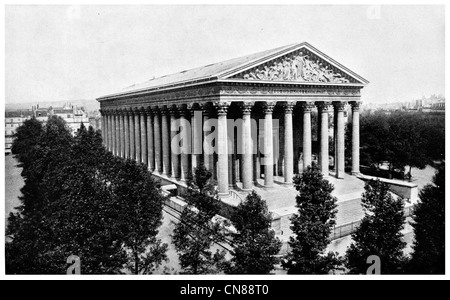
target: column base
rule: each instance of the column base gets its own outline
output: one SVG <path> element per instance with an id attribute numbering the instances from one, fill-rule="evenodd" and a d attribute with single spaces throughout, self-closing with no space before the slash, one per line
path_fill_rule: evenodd
<path id="1" fill-rule="evenodd" d="M 351 174 L 352 175 L 356 176 L 361 174 L 360 171 L 352 171 Z"/>

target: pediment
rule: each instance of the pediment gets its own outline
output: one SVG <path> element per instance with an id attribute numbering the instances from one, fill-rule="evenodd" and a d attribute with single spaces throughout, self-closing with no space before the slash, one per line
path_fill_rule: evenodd
<path id="1" fill-rule="evenodd" d="M 340 84 L 367 84 L 368 82 L 364 79 L 335 61 L 331 59 L 319 51 L 315 51 L 309 47 L 304 46 L 274 58 L 272 57 L 265 61 L 259 62 L 256 65 L 248 66 L 245 70 L 241 70 L 237 73 L 227 76 L 229 79 L 240 80 L 259 81 L 298 82 Z"/>

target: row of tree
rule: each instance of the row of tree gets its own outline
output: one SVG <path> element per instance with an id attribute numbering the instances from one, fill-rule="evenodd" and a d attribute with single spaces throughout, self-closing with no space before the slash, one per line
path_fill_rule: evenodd
<path id="1" fill-rule="evenodd" d="M 292 219 L 292 229 L 294 233 L 289 242 L 292 249 L 283 263 L 289 274 L 328 274 L 338 272 L 343 272 L 351 274 L 365 274 L 368 270 L 368 258 L 375 255 L 379 258 L 381 274 L 445 274 L 445 166 L 443 162 L 438 168 L 432 184 L 426 185 L 420 193 L 420 201 L 414 208 L 411 224 L 413 228 L 415 237 L 412 247 L 412 253 L 408 256 L 404 254 L 405 243 L 402 238 L 402 231 L 405 225 L 404 202 L 403 198 L 394 198 L 390 192 L 387 184 L 373 180 L 366 183 L 361 202 L 365 215 L 356 231 L 352 235 L 352 243 L 342 258 L 333 252 L 326 252 L 327 246 L 330 242 L 330 236 L 336 212 L 336 199 L 330 195 L 334 187 L 327 181 L 323 179 L 318 169 L 310 169 L 301 176 L 296 176 L 294 181 L 299 194 L 297 198 L 298 213 Z"/>
<path id="2" fill-rule="evenodd" d="M 184 211 L 173 235 L 176 248 L 180 255 L 180 263 L 184 272 L 192 274 L 223 272 L 233 274 L 269 274 L 279 262 L 291 274 L 331 274 L 335 273 L 366 274 L 369 267 L 367 259 L 375 254 L 381 262 L 381 274 L 443 274 L 445 266 L 444 227 L 445 164 L 441 164 L 432 183 L 426 186 L 420 193 L 421 202 L 414 209 L 412 224 L 415 235 L 412 254 L 408 256 L 404 254 L 406 244 L 403 240 L 402 231 L 405 225 L 404 206 L 404 198 L 394 198 L 387 185 L 379 181 L 368 181 L 361 199 L 365 215 L 359 227 L 352 236 L 353 242 L 347 250 L 344 256 L 326 250 L 330 242 L 330 234 L 335 224 L 336 204 L 337 199 L 331 195 L 334 188 L 323 176 L 319 170 L 314 166 L 302 174 L 294 176 L 294 185 L 299 193 L 296 199 L 298 211 L 291 219 L 291 228 L 293 233 L 289 241 L 290 251 L 280 262 L 276 257 L 281 245 L 270 225 L 272 220 L 264 200 L 253 191 L 238 207 L 231 221 L 238 233 L 232 235 L 234 248 L 232 259 L 227 261 L 223 250 L 211 251 L 213 244 L 223 242 L 225 234 L 221 223 L 212 221 L 219 210 L 218 201 L 211 180 L 211 174 L 205 169 L 197 170 L 194 182 L 190 181 L 191 190 L 186 198 L 189 208 Z"/>
<path id="3" fill-rule="evenodd" d="M 47 274 L 66 273 L 66 258 L 74 253 L 82 259 L 81 272 L 87 274 L 123 273 L 150 274 L 166 259 L 167 246 L 156 237 L 161 224 L 164 199 L 146 166 L 115 157 L 103 147 L 100 133 L 82 126 L 73 138 L 62 119 L 52 116 L 44 127 L 33 118 L 18 129 L 12 149 L 22 165 L 25 182 L 20 210 L 8 218 L 7 233 L 12 241 L 6 244 L 6 273 Z M 405 223 L 403 212 L 403 199 L 394 199 L 385 184 L 378 181 L 367 182 L 362 200 L 365 215 L 358 229 L 352 236 L 354 242 L 343 257 L 334 252 L 326 252 L 337 209 L 336 198 L 331 195 L 333 187 L 314 165 L 302 174 L 294 176 L 294 184 L 298 192 L 296 199 L 298 211 L 291 219 L 293 235 L 289 240 L 290 252 L 280 263 L 291 274 L 326 274 L 338 272 L 366 273 L 368 256 L 377 255 L 381 260 L 383 274 L 411 273 L 442 273 L 444 269 L 444 222 L 445 168 L 443 163 L 434 179 L 434 184 L 427 185 L 420 193 L 421 203 L 415 207 L 413 225 L 416 236 L 411 257 L 405 257 L 401 231 Z M 253 191 L 237 207 L 229 221 L 217 218 L 220 207 L 217 192 L 210 172 L 201 165 L 188 180 L 188 191 L 185 198 L 187 204 L 175 226 L 172 239 L 179 258 L 181 273 L 194 274 L 216 273 L 239 274 L 268 274 L 280 261 L 277 257 L 282 244 L 271 228 L 272 217 L 264 200 Z M 219 246 L 225 243 L 233 249 L 228 253 Z M 233 224 L 234 231 L 227 230 Z"/>
<path id="4" fill-rule="evenodd" d="M 370 167 L 378 169 L 385 163 L 389 166 L 389 170 L 399 172 L 402 174 L 406 171 L 408 176 L 411 176 L 411 168 L 417 168 L 421 169 L 425 168 L 427 164 L 431 164 L 435 161 L 442 161 L 445 157 L 445 120 L 444 116 L 419 113 L 393 112 L 389 114 L 381 111 L 371 114 L 361 114 L 360 127 L 361 164 Z M 346 129 L 346 149 L 351 149 L 352 124 L 349 122 Z M 351 151 L 346 151 L 347 161 L 351 162 Z M 409 170 L 405 169 L 409 166 Z"/>
<path id="5" fill-rule="evenodd" d="M 11 213 L 8 219 L 7 234 L 10 240 L 6 245 L 6 274 L 63 274 L 67 268 L 66 259 L 73 254 L 81 258 L 81 274 L 115 274 L 119 273 L 152 274 L 167 258 L 166 253 L 168 246 L 156 237 L 162 221 L 162 209 L 165 198 L 145 165 L 115 157 L 102 146 L 101 132 L 82 126 L 73 137 L 63 119 L 50 116 L 45 126 L 34 118 L 26 121 L 17 130 L 12 150 L 23 168 L 22 175 L 26 181 L 22 189 L 21 204 L 15 213 Z M 224 272 L 229 273 L 268 273 L 273 269 L 281 244 L 271 229 L 271 216 L 264 201 L 253 192 L 236 208 L 230 223 L 214 219 L 219 211 L 219 201 L 210 172 L 201 165 L 188 180 L 189 189 L 185 199 L 188 204 L 174 230 L 173 241 L 179 256 L 182 273 L 195 274 Z M 225 251 L 211 251 L 220 242 L 224 242 L 227 235 L 232 242 L 231 258 L 225 256 Z M 233 224 L 236 231 L 231 234 L 223 228 Z"/>
<path id="6" fill-rule="evenodd" d="M 103 147 L 100 133 L 82 126 L 73 137 L 62 118 L 50 117 L 45 127 L 34 118 L 26 121 L 18 128 L 12 150 L 23 168 L 22 175 L 25 179 L 25 184 L 22 189 L 21 204 L 16 213 L 11 213 L 8 219 L 7 234 L 12 242 L 6 243 L 6 274 L 64 274 L 67 268 L 66 260 L 71 254 L 81 258 L 81 274 L 142 273 L 152 273 L 166 258 L 167 244 L 162 243 L 156 236 L 162 219 L 162 208 L 164 199 L 146 168 L 131 161 L 116 158 Z"/>

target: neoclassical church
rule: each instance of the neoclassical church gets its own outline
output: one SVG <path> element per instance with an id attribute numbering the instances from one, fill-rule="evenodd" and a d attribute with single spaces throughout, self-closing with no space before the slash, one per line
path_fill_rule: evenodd
<path id="1" fill-rule="evenodd" d="M 160 77 L 99 98 L 101 109 L 104 140 L 106 146 L 113 154 L 145 163 L 156 178 L 164 183 L 184 187 L 189 172 L 202 163 L 213 173 L 221 199 L 226 199 L 236 194 L 241 198 L 249 191 L 255 189 L 270 191 L 277 202 L 277 190 L 292 187 L 293 174 L 300 173 L 315 161 L 325 177 L 331 178 L 336 182 L 343 182 L 359 172 L 359 111 L 361 100 L 360 91 L 369 82 L 309 44 L 304 42 L 261 52 Z M 184 138 L 190 151 L 179 154 L 172 150 L 172 140 L 177 135 Z M 345 149 L 345 120 L 347 116 L 352 125 L 351 149 Z M 189 121 L 192 130 L 179 130 L 173 126 L 175 120 Z M 345 174 L 345 150 L 351 153 L 352 169 Z M 230 127 L 229 120 L 242 120 L 240 128 Z M 312 111 L 317 112 L 316 129 L 312 125 Z M 215 151 L 204 151 L 208 140 Z M 332 150 L 330 140 L 334 146 Z"/>

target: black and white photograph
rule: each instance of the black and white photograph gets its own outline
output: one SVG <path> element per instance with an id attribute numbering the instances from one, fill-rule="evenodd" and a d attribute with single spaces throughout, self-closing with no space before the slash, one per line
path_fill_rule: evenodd
<path id="1" fill-rule="evenodd" d="M 271 294 L 270 285 L 224 285 L 221 289 L 190 280 L 202 278 L 226 280 L 240 274 L 242 280 L 324 276 L 328 278 L 389 278 L 393 275 L 446 275 L 445 244 L 445 26 L 446 6 L 442 4 L 358 5 L 250 3 L 234 4 L 75 4 L 4 4 L 4 12 L 4 158 L 4 238 L 1 273 L 8 279 L 45 275 L 78 278 L 88 275 L 115 275 L 148 279 L 178 278 L 190 282 L 173 292 L 178 295 Z"/>

